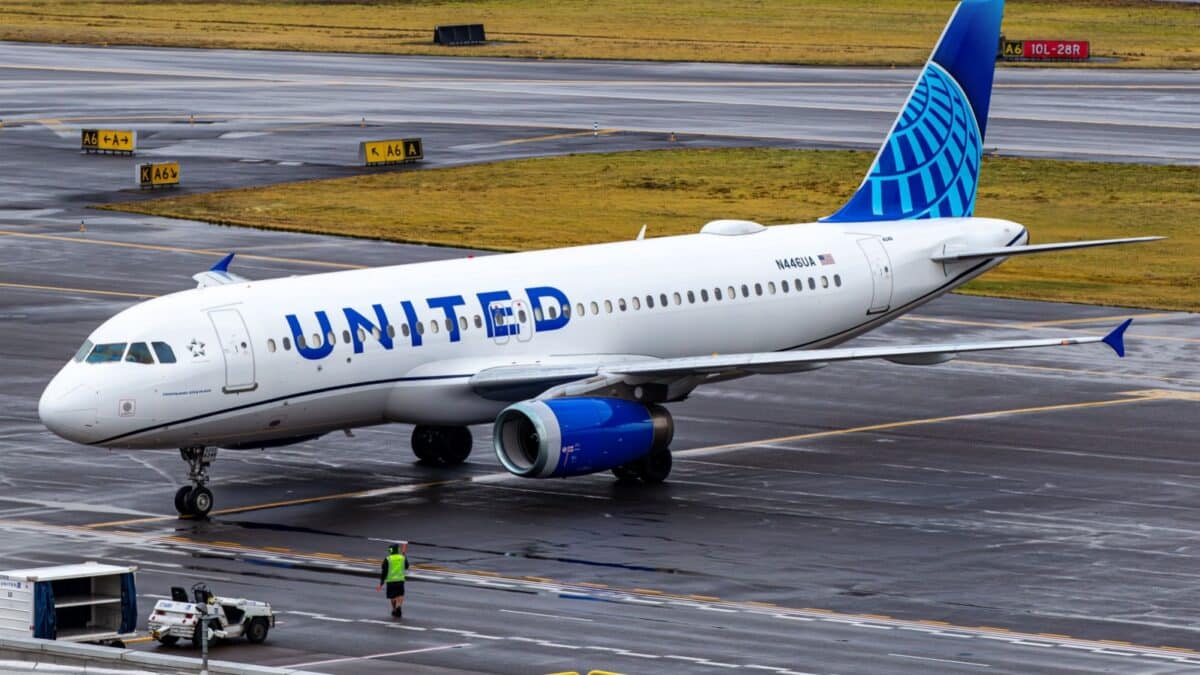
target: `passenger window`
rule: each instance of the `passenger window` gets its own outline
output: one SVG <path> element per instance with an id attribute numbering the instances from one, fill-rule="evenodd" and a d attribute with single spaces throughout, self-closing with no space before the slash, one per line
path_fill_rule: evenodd
<path id="1" fill-rule="evenodd" d="M 828 288 L 829 286 L 829 281 L 828 277 L 823 275 L 821 278 L 821 282 L 822 288 Z"/>
<path id="2" fill-rule="evenodd" d="M 322 345 L 322 339 L 320 334 L 314 333 L 312 336 L 312 343 L 314 348 L 320 348 Z"/>
<path id="3" fill-rule="evenodd" d="M 598 315 L 599 311 L 599 307 L 597 302 L 591 300 L 590 305 L 591 315 Z"/>
<path id="4" fill-rule="evenodd" d="M 763 289 L 761 284 L 757 282 L 754 286 L 756 296 L 762 296 L 763 294 Z"/>
<path id="5" fill-rule="evenodd" d="M 410 337 L 411 331 L 409 324 L 405 323 L 401 325 L 401 330 L 403 337 Z"/>
<path id="6" fill-rule="evenodd" d="M 296 338 L 297 349 L 303 349 L 307 348 L 305 337 L 301 335 Z"/>
<path id="7" fill-rule="evenodd" d="M 418 334 L 424 334 L 424 327 L 423 322 L 419 321 L 416 324 L 416 330 Z"/>
<path id="8" fill-rule="evenodd" d="M 351 343 L 351 335 L 349 330 L 343 330 L 343 341 L 346 345 Z"/>
<path id="9" fill-rule="evenodd" d="M 388 323 L 386 331 L 389 338 L 392 339 L 395 337 L 396 333 L 395 326 Z"/>
<path id="10" fill-rule="evenodd" d="M 668 296 L 664 293 L 660 293 L 659 299 L 660 301 L 660 306 L 664 308 L 668 306 Z"/>
<path id="11" fill-rule="evenodd" d="M 714 300 L 718 301 L 722 300 L 722 290 L 718 287 L 714 289 L 713 294 Z"/>
<path id="12" fill-rule="evenodd" d="M 631 300 L 633 309 L 636 310 L 641 310 L 641 301 L 637 296 L 633 296 Z"/>
<path id="13" fill-rule="evenodd" d="M 706 303 L 709 301 L 709 294 L 707 289 L 701 289 L 700 294 L 701 300 Z"/>
<path id="14" fill-rule="evenodd" d="M 373 327 L 371 331 L 371 335 L 375 340 L 379 340 L 381 336 L 380 331 L 378 327 Z M 365 341 L 365 334 L 360 327 L 360 339 Z"/>
<path id="15" fill-rule="evenodd" d="M 619 310 L 623 312 L 627 310 L 627 306 L 624 298 L 618 298 L 618 306 Z"/>
<path id="16" fill-rule="evenodd" d="M 460 318 L 459 322 L 460 326 L 460 331 L 466 331 L 469 326 L 467 318 L 464 316 Z"/>
<path id="17" fill-rule="evenodd" d="M 481 328 L 482 326 L 482 321 L 481 316 L 477 314 L 477 315 L 474 316 L 474 324 L 476 328 Z"/>
<path id="18" fill-rule="evenodd" d="M 781 288 L 782 292 L 786 294 L 787 293 L 789 292 L 789 284 L 787 280 L 782 280 L 781 283 Z"/>
<path id="19" fill-rule="evenodd" d="M 85 361 L 88 363 L 98 363 L 115 362 L 120 361 L 126 349 L 127 343 L 109 343 L 105 344 L 96 345 Z"/>
<path id="20" fill-rule="evenodd" d="M 267 347 L 269 352 L 274 353 L 276 350 L 276 344 L 274 340 L 269 338 L 267 341 Z"/>
<path id="21" fill-rule="evenodd" d="M 680 292 L 674 292 L 673 295 L 674 304 L 677 306 L 682 304 L 682 298 Z"/>
<path id="22" fill-rule="evenodd" d="M 556 306 L 551 305 L 547 307 L 547 318 L 552 320 L 557 318 L 557 311 L 558 311 Z"/>
<path id="23" fill-rule="evenodd" d="M 439 322 L 436 320 L 431 320 L 430 326 L 431 332 L 435 334 L 439 332 Z M 420 324 L 417 325 L 420 326 Z"/>
<path id="24" fill-rule="evenodd" d="M 585 316 L 585 310 L 584 306 L 582 302 L 576 304 L 575 316 L 580 317 Z"/>
<path id="25" fill-rule="evenodd" d="M 86 340 L 76 353 L 72 359 L 76 362 L 82 362 L 85 357 L 90 353 L 94 345 L 90 340 Z"/>
<path id="26" fill-rule="evenodd" d="M 158 341 L 150 343 L 160 364 L 167 364 L 176 363 L 176 358 L 171 347 L 167 343 Z"/>
<path id="27" fill-rule="evenodd" d="M 445 329 L 448 333 L 453 331 L 454 322 L 448 318 L 444 320 Z"/>
<path id="28" fill-rule="evenodd" d="M 841 287 L 842 283 L 839 274 L 835 274 L 833 278 L 834 279 L 834 283 L 836 287 Z"/>
<path id="29" fill-rule="evenodd" d="M 131 345 L 124 361 L 143 364 L 153 364 L 154 360 L 149 348 L 144 342 L 138 342 Z"/>
<path id="30" fill-rule="evenodd" d="M 327 340 L 328 344 L 332 345 L 336 345 L 336 335 L 331 329 L 327 334 Z"/>
<path id="31" fill-rule="evenodd" d="M 613 313 L 613 306 L 611 300 L 605 300 L 604 303 L 606 313 Z"/>
<path id="32" fill-rule="evenodd" d="M 291 351 L 291 343 L 289 338 L 285 337 L 282 340 L 282 344 L 284 351 Z M 163 361 L 161 352 L 159 355 L 160 362 Z"/>
<path id="33" fill-rule="evenodd" d="M 646 295 L 646 305 L 648 309 L 653 309 L 655 305 L 654 297 L 651 295 Z"/>
<path id="34" fill-rule="evenodd" d="M 695 295 L 693 291 L 689 290 L 688 292 L 687 290 L 687 299 L 689 304 L 694 304 L 695 300 Z"/>
<path id="35" fill-rule="evenodd" d="M 794 285 L 796 292 L 801 292 L 803 289 L 803 280 L 797 277 L 794 281 Z"/>
<path id="36" fill-rule="evenodd" d="M 536 321 L 542 321 L 543 317 L 542 311 L 540 307 L 533 309 L 533 315 Z M 522 315 L 521 319 L 522 323 L 524 321 L 524 317 Z M 521 314 L 523 315 L 523 311 Z"/>
<path id="37" fill-rule="evenodd" d="M 808 277 L 808 285 L 810 290 L 815 290 L 816 286 L 814 278 L 810 277 L 809 279 Z"/>
<path id="38" fill-rule="evenodd" d="M 728 299 L 733 300 L 736 298 L 736 289 L 732 286 L 727 287 L 727 295 Z"/>
<path id="39" fill-rule="evenodd" d="M 745 297 L 749 297 L 749 289 L 747 285 L 743 284 L 741 287 L 742 295 L 745 299 Z"/>
<path id="40" fill-rule="evenodd" d="M 769 294 L 773 295 L 776 294 L 776 286 L 774 282 L 768 282 L 768 290 Z"/>

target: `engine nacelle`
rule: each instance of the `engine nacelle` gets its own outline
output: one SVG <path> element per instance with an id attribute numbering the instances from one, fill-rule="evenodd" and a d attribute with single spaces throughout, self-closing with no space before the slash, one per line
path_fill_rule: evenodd
<path id="1" fill-rule="evenodd" d="M 536 478 L 562 477 L 594 473 L 611 469 L 643 457 L 652 450 L 668 447 L 673 437 L 673 419 L 663 407 L 612 398 L 563 398 L 557 399 L 524 401 L 511 405 L 500 413 L 494 425 L 493 435 L 495 451 L 504 468 L 518 476 Z"/>

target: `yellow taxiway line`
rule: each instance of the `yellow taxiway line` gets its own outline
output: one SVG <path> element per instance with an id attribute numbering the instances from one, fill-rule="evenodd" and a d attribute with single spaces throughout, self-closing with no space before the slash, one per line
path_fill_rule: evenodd
<path id="1" fill-rule="evenodd" d="M 142 299 L 149 299 L 157 296 L 151 294 L 147 294 L 93 289 L 86 289 L 70 287 L 4 282 L 0 282 L 0 287 L 42 291 L 49 291 L 123 297 Z"/>

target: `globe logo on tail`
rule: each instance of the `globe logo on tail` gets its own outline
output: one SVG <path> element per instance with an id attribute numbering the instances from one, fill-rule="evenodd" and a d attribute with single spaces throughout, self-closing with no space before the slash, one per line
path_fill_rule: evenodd
<path id="1" fill-rule="evenodd" d="M 868 221 L 970 216 L 973 212 L 982 151 L 981 133 L 972 107 L 962 88 L 948 72 L 932 60 L 927 66 L 860 189 L 839 212 L 826 219 L 832 221 Z"/>

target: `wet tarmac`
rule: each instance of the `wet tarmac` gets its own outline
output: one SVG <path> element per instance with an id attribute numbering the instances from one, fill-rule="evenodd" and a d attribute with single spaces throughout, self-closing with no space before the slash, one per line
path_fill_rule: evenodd
<path id="1" fill-rule="evenodd" d="M 569 84 L 512 80 L 825 79 L 828 91 L 744 86 L 746 121 L 722 137 L 700 136 L 734 105 L 653 103 L 697 143 L 759 144 L 776 131 L 755 100 L 782 92 L 841 101 L 837 81 L 901 82 L 902 71 L 813 71 L 760 67 L 537 63 L 0 45 L 0 67 L 9 67 L 6 99 L 33 121 L 0 130 L 0 420 L 0 565 L 18 567 L 91 559 L 137 562 L 142 617 L 170 587 L 205 580 L 220 594 L 269 600 L 281 616 L 266 645 L 219 644 L 218 657 L 337 673 L 614 671 L 619 672 L 1194 672 L 1200 665 L 1200 601 L 1196 597 L 1200 507 L 1198 314 L 948 296 L 862 339 L 861 344 L 1104 333 L 1126 316 L 1137 316 L 1123 361 L 1099 345 L 1049 352 L 988 354 L 930 368 L 859 362 L 804 374 L 752 378 L 708 386 L 672 409 L 677 423 L 673 479 L 655 488 L 618 485 L 607 475 L 539 482 L 509 476 L 490 452 L 489 428 L 479 427 L 471 461 L 453 470 L 416 465 L 404 425 L 371 428 L 268 451 L 223 451 L 212 471 L 218 509 L 208 521 L 178 520 L 170 502 L 186 470 L 175 451 L 104 451 L 63 442 L 40 425 L 34 408 L 42 387 L 97 323 L 141 299 L 190 287 L 192 275 L 234 249 L 238 274 L 258 278 L 461 256 L 466 251 L 224 227 L 95 211 L 85 205 L 129 196 L 134 159 L 77 155 L 77 118 L 140 113 L 166 116 L 142 126 L 146 156 L 188 156 L 190 190 L 359 172 L 345 153 L 366 133 L 423 135 L 432 165 L 571 151 L 665 146 L 664 124 L 592 136 L 566 120 L 577 94 L 541 95 Z M 376 586 L 379 556 L 394 539 L 410 540 L 414 566 L 404 620 L 393 621 Z M 1162 83 L 1173 90 L 1119 90 L 1130 96 L 1196 97 L 1190 74 L 1014 71 L 1001 78 Z M 460 98 L 504 87 L 533 91 L 511 110 L 464 121 Z M 350 97 L 337 80 L 385 96 L 368 117 L 395 117 L 365 131 L 348 118 Z M 1196 121 L 1163 105 L 1159 118 L 1126 119 L 1128 129 L 1185 129 Z M 422 92 L 448 113 L 410 122 L 396 101 Z M 252 95 L 288 92 L 264 120 L 251 119 Z M 452 67 L 491 85 L 432 86 Z M 1035 96 L 1029 103 L 1066 118 L 1079 109 Z M 102 86 L 116 69 L 134 83 L 123 96 Z M 180 121 L 196 101 L 207 101 L 200 124 Z M 192 649 L 139 642 L 138 647 L 190 655 Z M 421 86 L 388 86 L 400 69 Z M 899 84 L 866 97 L 903 96 Z M 778 142 L 790 148 L 809 142 L 794 135 Z M 68 88 L 89 87 L 86 106 Z M 875 125 L 870 113 L 845 128 Z"/>

